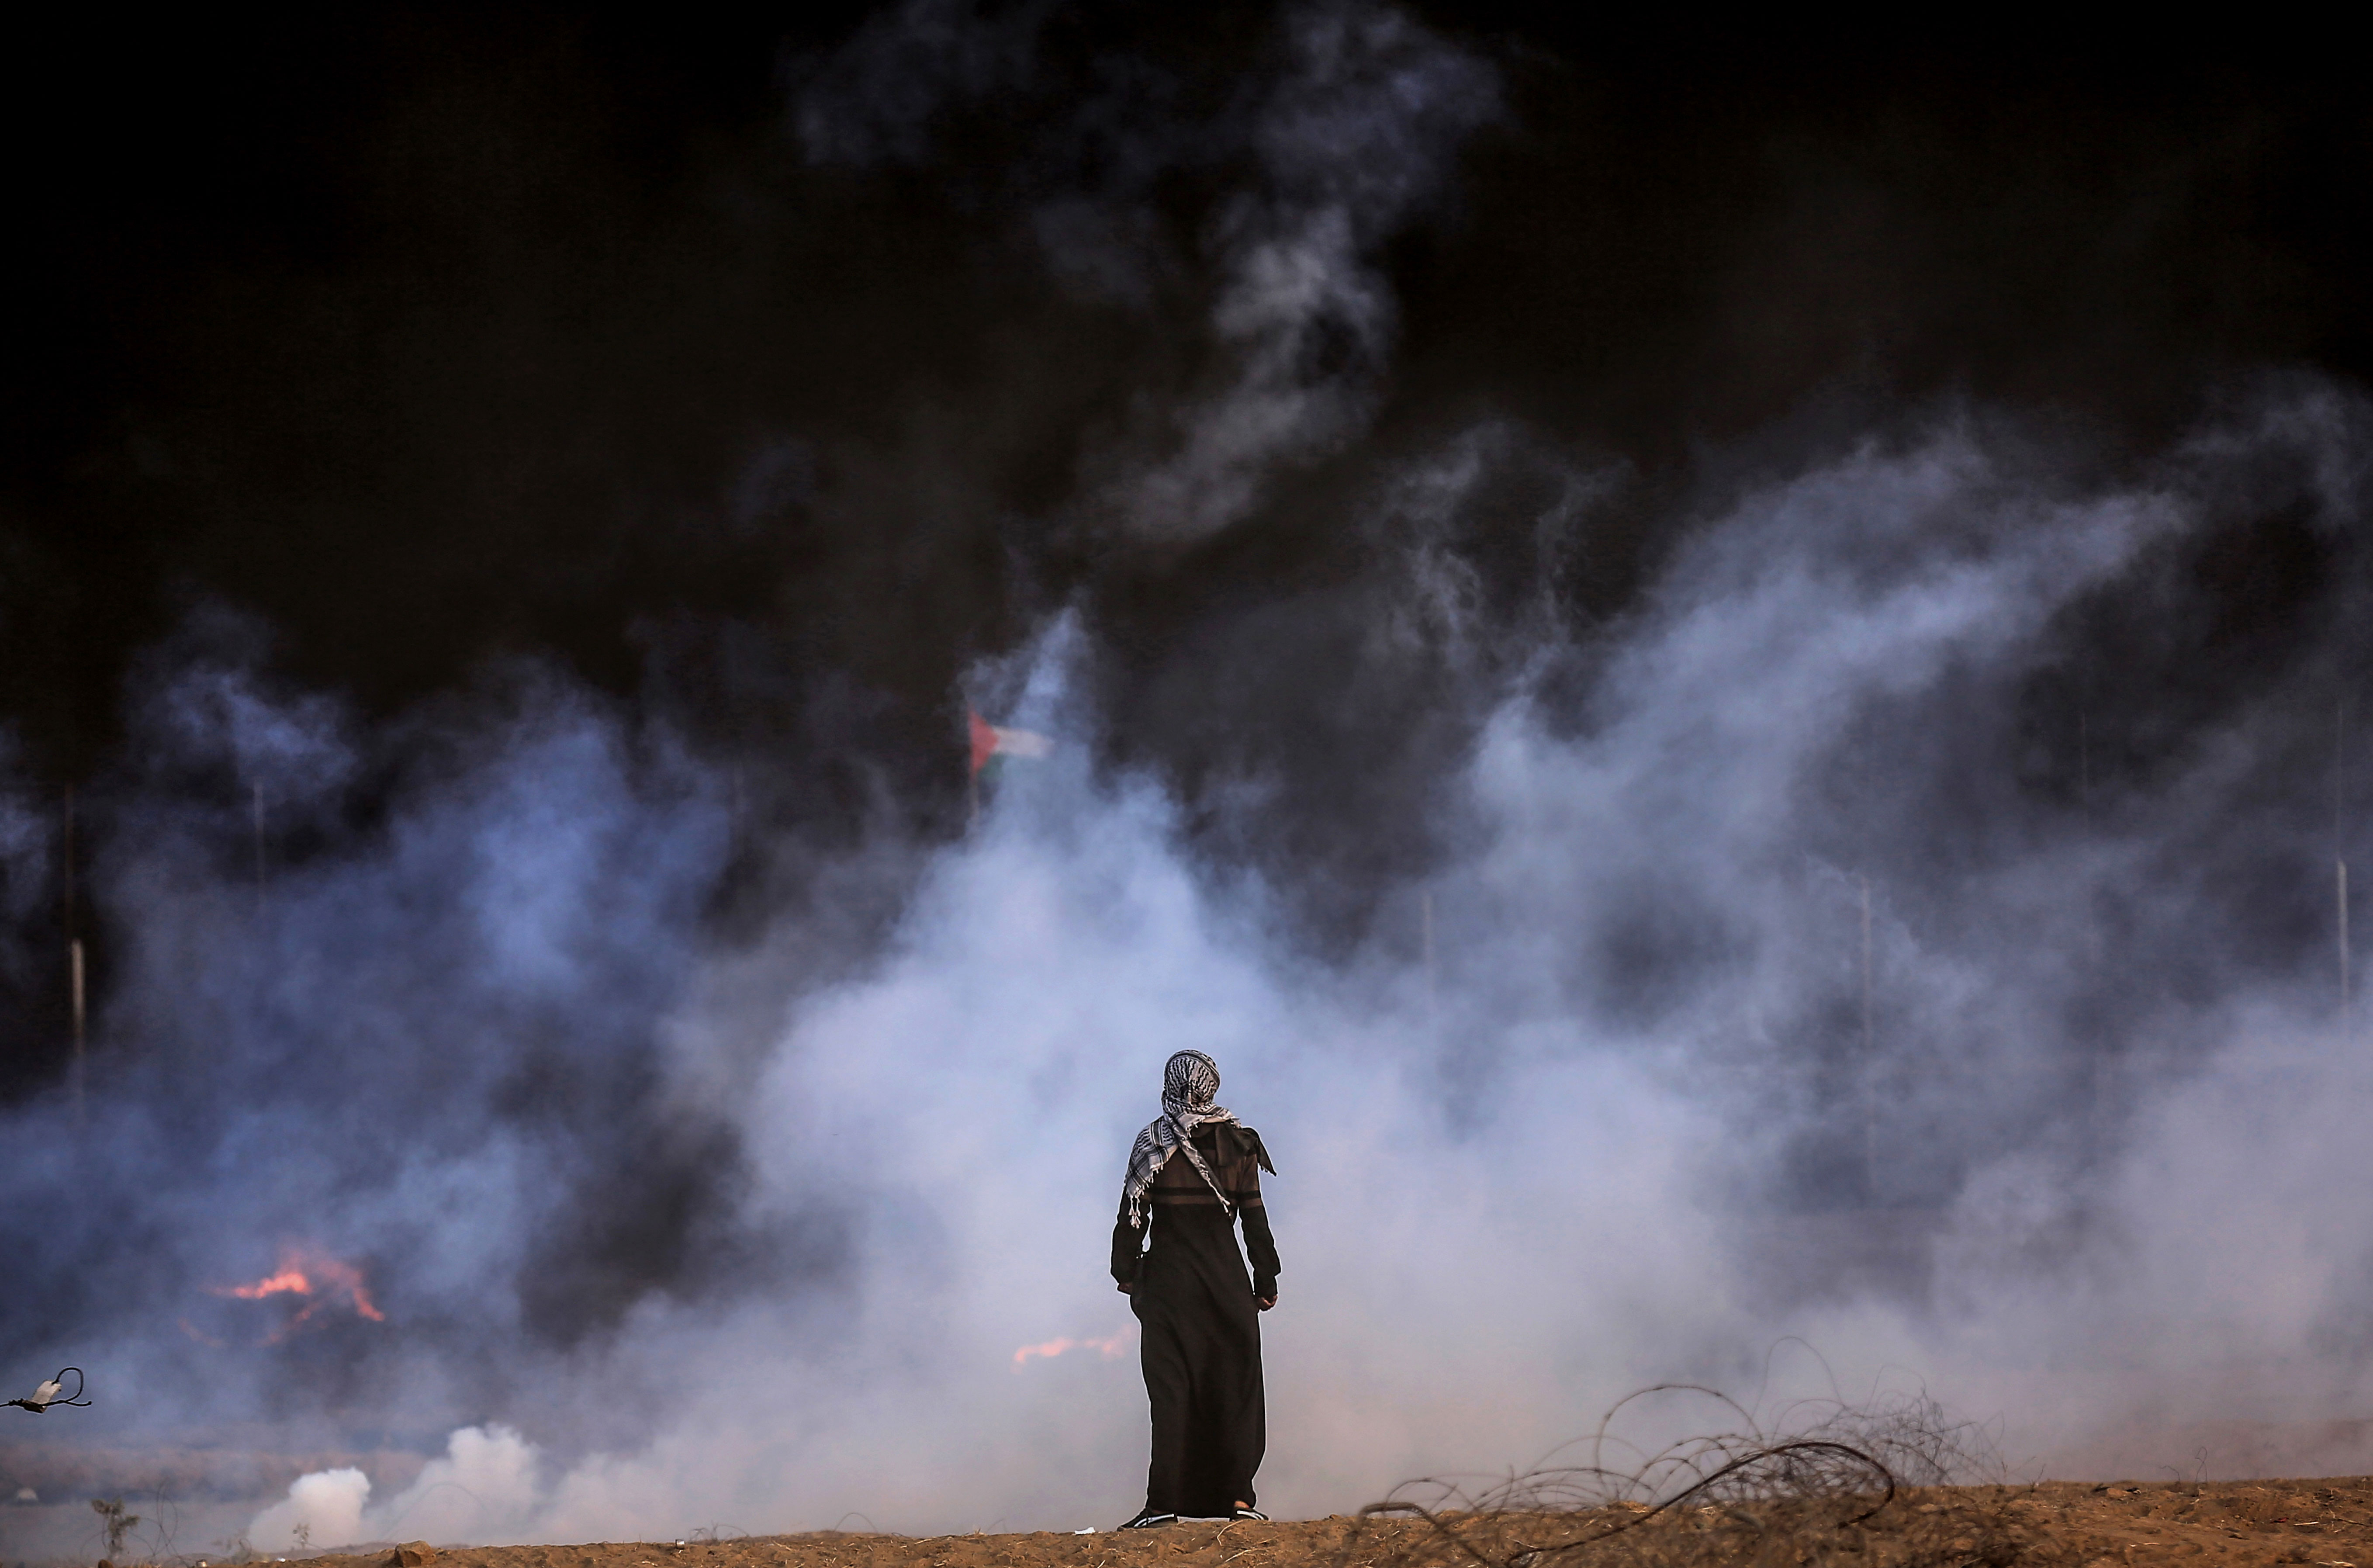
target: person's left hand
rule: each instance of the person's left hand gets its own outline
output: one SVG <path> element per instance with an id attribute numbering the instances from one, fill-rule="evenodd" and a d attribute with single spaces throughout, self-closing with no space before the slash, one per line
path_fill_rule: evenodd
<path id="1" fill-rule="evenodd" d="M 1256 1304 L 1258 1310 L 1264 1312 L 1269 1310 L 1275 1305 L 1277 1298 L 1272 1296 L 1269 1297 L 1256 1297 Z"/>

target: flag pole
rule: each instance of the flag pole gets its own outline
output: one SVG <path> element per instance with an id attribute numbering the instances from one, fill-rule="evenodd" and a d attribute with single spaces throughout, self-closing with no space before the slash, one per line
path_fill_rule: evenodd
<path id="1" fill-rule="evenodd" d="M 85 1125 L 85 1086 L 87 1071 L 86 1017 L 86 977 L 84 945 L 78 938 L 70 942 L 71 1001 L 74 1047 L 73 1087 L 74 1115 L 77 1131 Z"/>
<path id="2" fill-rule="evenodd" d="M 63 810 L 62 912 L 69 962 L 70 1014 L 72 1029 L 71 1094 L 74 1121 L 78 1131 L 84 1126 L 86 1056 L 85 958 L 77 930 L 75 880 L 75 833 L 76 820 L 74 789 L 70 783 L 64 786 Z"/>
<path id="3" fill-rule="evenodd" d="M 2353 1041 L 2348 895 L 2348 867 L 2344 859 L 2336 860 L 2337 923 L 2340 991 L 2340 1016 L 2342 1039 L 2344 1044 Z"/>

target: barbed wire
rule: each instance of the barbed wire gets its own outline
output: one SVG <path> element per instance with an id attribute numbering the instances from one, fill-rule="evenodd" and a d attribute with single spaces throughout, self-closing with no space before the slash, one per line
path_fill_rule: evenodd
<path id="1" fill-rule="evenodd" d="M 6 1401 L 6 1405 L 22 1408 L 38 1414 L 54 1406 L 79 1408 L 88 1407 L 92 1401 L 85 1396 L 86 1382 L 82 1368 L 68 1366 L 60 1370 L 56 1376 L 42 1382 L 30 1396 Z M 73 1395 L 62 1397 L 63 1379 L 69 1372 L 76 1377 L 76 1383 Z"/>
<path id="2" fill-rule="evenodd" d="M 1580 1464 L 1544 1464 L 1483 1486 L 1440 1476 L 1408 1482 L 1359 1512 L 1363 1522 L 1401 1515 L 1424 1523 L 1416 1538 L 1359 1536 L 1346 1542 L 1344 1562 L 1374 1568 L 1571 1568 L 1618 1562 L 1651 1568 L 1750 1562 L 1825 1562 L 1832 1550 L 1868 1563 L 2049 1562 L 2051 1553 L 2002 1506 L 2007 1487 L 1957 1489 L 1908 1512 L 1898 1504 L 1911 1492 L 1999 1478 L 2001 1468 L 1982 1428 L 1952 1419 L 1923 1391 L 1853 1404 L 1841 1398 L 1790 1402 L 1766 1421 L 1716 1388 L 1665 1383 L 1639 1390 L 1612 1406 L 1593 1433 L 1549 1455 L 1581 1447 Z M 1621 1428 L 1650 1398 L 1676 1397 L 1712 1402 L 1724 1418 L 1719 1427 L 1658 1445 L 1633 1442 Z M 1877 1541 L 1873 1522 L 1891 1509 L 1885 1551 L 1862 1555 Z"/>

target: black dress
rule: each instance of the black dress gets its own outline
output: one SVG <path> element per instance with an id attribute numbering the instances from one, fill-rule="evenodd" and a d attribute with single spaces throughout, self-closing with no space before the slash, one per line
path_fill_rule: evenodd
<path id="1" fill-rule="evenodd" d="M 1268 1163 L 1257 1132 L 1227 1123 L 1198 1128 L 1194 1144 L 1240 1214 L 1254 1276 L 1248 1282 L 1230 1214 L 1182 1152 L 1174 1154 L 1151 1184 L 1144 1232 L 1129 1226 L 1125 1203 L 1113 1236 L 1112 1273 L 1117 1281 L 1131 1286 L 1132 1309 L 1141 1325 L 1141 1363 L 1151 1409 L 1151 1450 L 1147 1499 L 1148 1511 L 1209 1517 L 1228 1515 L 1235 1503 L 1257 1504 L 1253 1479 L 1264 1455 L 1266 1433 L 1257 1297 L 1274 1298 L 1280 1266 L 1258 1186 L 1259 1167 Z"/>

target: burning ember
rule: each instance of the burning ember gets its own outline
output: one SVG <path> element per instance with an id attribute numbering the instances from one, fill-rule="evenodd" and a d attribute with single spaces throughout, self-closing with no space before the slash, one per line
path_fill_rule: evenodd
<path id="1" fill-rule="evenodd" d="M 1108 1360 L 1121 1355 L 1133 1334 L 1132 1329 L 1125 1329 L 1106 1339 L 1076 1339 L 1065 1337 L 1017 1349 L 1013 1355 L 1013 1363 L 1017 1370 L 1034 1357 L 1052 1359 L 1073 1350 L 1095 1350 Z"/>
<path id="2" fill-rule="evenodd" d="M 267 1344 L 280 1343 L 315 1316 L 324 1305 L 343 1302 L 363 1319 L 381 1323 L 385 1316 L 372 1303 L 359 1269 L 302 1244 L 283 1246 L 275 1272 L 249 1284 L 206 1287 L 211 1294 L 229 1299 L 262 1300 L 283 1294 L 304 1299 L 305 1305 L 262 1342 Z"/>

